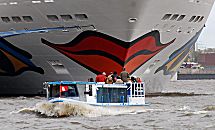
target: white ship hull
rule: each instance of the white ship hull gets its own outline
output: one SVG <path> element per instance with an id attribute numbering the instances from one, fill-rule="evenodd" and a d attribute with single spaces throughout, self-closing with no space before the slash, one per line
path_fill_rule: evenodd
<path id="1" fill-rule="evenodd" d="M 2 62 L 0 64 L 0 75 L 1 89 L 0 94 L 27 94 L 37 94 L 43 91 L 42 84 L 45 81 L 65 80 L 82 81 L 87 81 L 88 78 L 95 77 L 97 73 L 105 71 L 107 73 L 114 71 L 120 72 L 124 66 L 130 74 L 140 77 L 146 84 L 146 92 L 149 93 L 161 92 L 177 69 L 186 57 L 190 49 L 196 41 L 207 19 L 213 4 L 214 0 L 162 0 L 162 2 L 157 0 L 58 0 L 37 0 L 33 1 L 27 0 L 6 0 L 0 3 L 0 9 L 1 21 L 0 19 L 1 44 L 0 49 Z"/>

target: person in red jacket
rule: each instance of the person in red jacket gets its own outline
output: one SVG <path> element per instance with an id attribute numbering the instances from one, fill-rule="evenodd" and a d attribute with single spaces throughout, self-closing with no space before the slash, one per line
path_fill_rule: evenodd
<path id="1" fill-rule="evenodd" d="M 106 80 L 106 73 L 104 72 L 96 76 L 96 82 L 105 82 Z"/>
<path id="2" fill-rule="evenodd" d="M 139 78 L 141 77 L 137 77 L 136 79 L 137 83 L 141 83 L 143 81 Z"/>

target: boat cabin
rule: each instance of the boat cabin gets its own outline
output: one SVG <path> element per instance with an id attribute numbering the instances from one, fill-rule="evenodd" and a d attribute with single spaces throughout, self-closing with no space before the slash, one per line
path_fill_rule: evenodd
<path id="1" fill-rule="evenodd" d="M 47 99 L 51 102 L 55 103 L 56 102 L 80 102 L 89 104 L 93 105 L 108 106 L 114 105 L 118 106 L 127 105 L 145 105 L 145 86 L 143 82 L 141 83 L 136 83 L 114 84 L 108 84 L 92 82 L 69 81 L 68 81 L 57 81 L 53 82 L 45 82 L 44 85 L 45 90 L 46 88 L 47 94 Z"/>

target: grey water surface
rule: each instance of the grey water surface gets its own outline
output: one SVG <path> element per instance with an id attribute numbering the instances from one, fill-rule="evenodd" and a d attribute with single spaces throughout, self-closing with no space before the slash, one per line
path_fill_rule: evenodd
<path id="1" fill-rule="evenodd" d="M 183 81 L 173 81 L 164 89 L 164 93 L 178 93 L 178 95 L 170 96 L 165 96 L 147 97 L 145 101 L 151 104 L 149 106 L 133 107 L 94 107 L 81 104 L 62 104 L 54 105 L 46 102 L 45 97 L 22 97 L 0 98 L 0 130 L 11 130 L 22 129 L 33 130 L 37 129 L 42 130 L 65 130 L 76 129 L 80 130 L 85 129 L 134 129 L 143 130 L 141 129 L 151 130 L 158 130 L 162 129 L 167 130 L 180 130 L 184 129 L 205 130 L 215 130 L 215 80 Z M 187 93 L 189 96 L 183 96 L 179 93 Z"/>

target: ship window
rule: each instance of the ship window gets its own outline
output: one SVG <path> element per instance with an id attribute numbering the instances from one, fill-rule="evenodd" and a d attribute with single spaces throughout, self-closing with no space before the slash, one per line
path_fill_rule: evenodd
<path id="1" fill-rule="evenodd" d="M 128 22 L 129 21 L 131 23 L 133 23 L 137 21 L 137 18 L 129 18 Z"/>
<path id="2" fill-rule="evenodd" d="M 17 5 L 19 3 L 17 2 L 11 2 L 8 4 L 13 5 Z"/>
<path id="3" fill-rule="evenodd" d="M 204 18 L 204 16 L 202 16 L 199 20 L 198 22 L 201 22 Z"/>
<path id="4" fill-rule="evenodd" d="M 60 15 L 63 20 L 66 21 L 71 21 L 72 20 L 72 16 L 70 15 Z"/>
<path id="5" fill-rule="evenodd" d="M 162 19 L 163 20 L 168 20 L 171 16 L 173 14 L 165 14 Z"/>
<path id="6" fill-rule="evenodd" d="M 192 22 L 196 17 L 197 16 L 192 16 L 189 21 L 190 22 Z"/>
<path id="7" fill-rule="evenodd" d="M 51 21 L 59 21 L 58 17 L 55 15 L 47 15 L 47 18 Z"/>
<path id="8" fill-rule="evenodd" d="M 86 14 L 75 14 L 76 19 L 79 20 L 87 20 L 88 18 Z"/>
<path id="9" fill-rule="evenodd" d="M 180 21 L 184 19 L 186 15 L 180 15 L 180 17 L 176 20 L 179 21 Z"/>
<path id="10" fill-rule="evenodd" d="M 178 18 L 179 14 L 174 14 L 171 18 L 170 20 L 174 20 Z"/>
<path id="11" fill-rule="evenodd" d="M 1 17 L 2 21 L 6 23 L 9 23 L 10 22 L 10 18 L 8 17 Z"/>
<path id="12" fill-rule="evenodd" d="M 12 16 L 12 20 L 17 23 L 21 22 L 21 18 L 18 16 Z"/>
<path id="13" fill-rule="evenodd" d="M 23 20 L 27 22 L 33 22 L 33 18 L 30 16 L 23 16 Z"/>
<path id="14" fill-rule="evenodd" d="M 199 17 L 198 15 L 194 21 L 195 22 L 196 22 L 200 19 L 200 15 Z"/>
<path id="15" fill-rule="evenodd" d="M 36 1 L 32 1 L 32 3 L 37 4 L 41 3 L 42 2 L 38 0 Z"/>
<path id="16" fill-rule="evenodd" d="M 54 0 L 44 0 L 45 3 L 50 3 L 54 2 Z"/>

